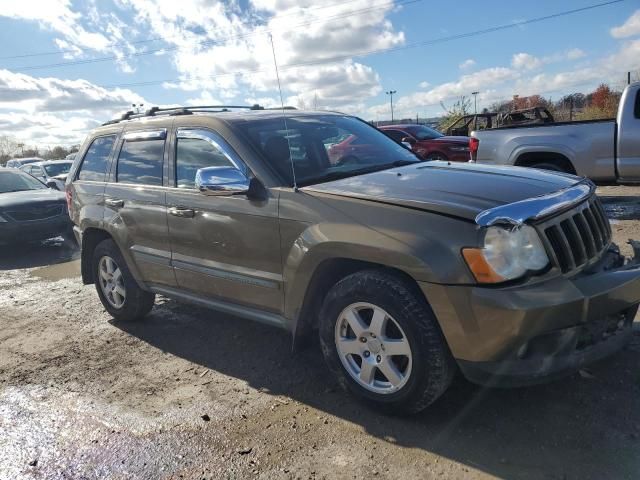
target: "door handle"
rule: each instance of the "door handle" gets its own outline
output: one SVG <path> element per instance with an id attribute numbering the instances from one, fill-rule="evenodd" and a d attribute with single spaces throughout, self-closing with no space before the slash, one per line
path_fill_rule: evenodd
<path id="1" fill-rule="evenodd" d="M 174 216 L 178 217 L 187 218 L 193 218 L 195 215 L 195 210 L 187 208 L 177 207 L 172 207 L 170 208 L 169 209 L 169 213 Z"/>
<path id="2" fill-rule="evenodd" d="M 120 208 L 124 206 L 124 200 L 118 199 L 108 198 L 106 199 L 105 200 L 105 204 L 111 207 L 113 207 Z"/>

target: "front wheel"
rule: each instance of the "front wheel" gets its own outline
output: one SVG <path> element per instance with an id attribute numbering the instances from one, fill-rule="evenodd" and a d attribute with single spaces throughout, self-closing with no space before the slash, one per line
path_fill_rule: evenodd
<path id="1" fill-rule="evenodd" d="M 98 244 L 94 251 L 93 258 L 93 268 L 96 290 L 103 305 L 109 314 L 118 321 L 132 321 L 141 319 L 152 309 L 155 299 L 155 295 L 140 288 L 130 272 L 120 251 L 113 240 L 107 239 Z"/>
<path id="2" fill-rule="evenodd" d="M 426 301 L 404 278 L 384 271 L 370 270 L 352 274 L 336 284 L 327 295 L 320 314 L 320 339 L 326 362 L 344 388 L 370 405 L 389 413 L 400 414 L 415 413 L 425 408 L 438 398 L 449 386 L 455 371 L 455 364 L 435 317 Z"/>

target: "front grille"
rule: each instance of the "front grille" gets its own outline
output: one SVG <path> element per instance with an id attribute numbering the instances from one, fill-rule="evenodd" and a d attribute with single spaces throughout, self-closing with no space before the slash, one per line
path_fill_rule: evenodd
<path id="1" fill-rule="evenodd" d="M 598 258 L 609 245 L 611 240 L 611 231 L 609 223 L 598 197 L 594 196 L 574 209 L 547 222 L 542 226 L 549 250 L 553 253 L 552 259 L 556 265 L 564 274 L 590 263 L 593 259 Z"/>
<path id="2" fill-rule="evenodd" d="M 64 205 L 52 205 L 54 206 L 37 207 L 27 208 L 15 211 L 6 212 L 7 215 L 15 221 L 19 222 L 43 220 L 63 214 Z"/>

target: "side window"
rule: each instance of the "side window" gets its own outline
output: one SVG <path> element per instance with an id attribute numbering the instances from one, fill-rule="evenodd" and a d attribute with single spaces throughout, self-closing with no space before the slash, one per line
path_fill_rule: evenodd
<path id="1" fill-rule="evenodd" d="M 401 142 L 403 138 L 409 136 L 405 133 L 401 131 L 395 130 L 386 130 L 385 133 L 394 140 L 398 142 Z"/>
<path id="2" fill-rule="evenodd" d="M 214 133 L 204 130 L 179 130 L 177 135 L 176 156 L 176 186 L 179 188 L 195 188 L 195 180 L 196 174 L 199 169 L 210 167 L 229 167 L 238 168 L 244 171 L 244 165 L 229 158 L 229 152 L 225 151 L 227 147 L 219 141 Z"/>
<path id="3" fill-rule="evenodd" d="M 44 174 L 44 173 L 41 167 L 37 166 L 35 166 L 31 168 L 31 170 L 30 174 L 33 176 L 43 176 Z"/>
<path id="4" fill-rule="evenodd" d="M 163 170 L 164 138 L 158 139 L 140 139 L 134 138 L 128 139 L 125 135 L 125 140 L 123 144 L 118 158 L 117 171 L 117 177 L 116 181 L 119 183 L 126 183 L 162 186 Z"/>
<path id="5" fill-rule="evenodd" d="M 639 90 L 636 95 L 634 110 L 634 114 L 635 118 L 640 119 L 640 90 Z"/>
<path id="6" fill-rule="evenodd" d="M 104 181 L 107 167 L 107 162 L 117 135 L 111 135 L 94 139 L 85 156 L 81 165 L 78 180 L 99 181 Z"/>

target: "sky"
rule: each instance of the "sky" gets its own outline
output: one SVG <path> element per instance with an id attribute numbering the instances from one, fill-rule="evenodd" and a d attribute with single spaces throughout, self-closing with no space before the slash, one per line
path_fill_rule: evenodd
<path id="1" fill-rule="evenodd" d="M 591 8 L 607 0 L 466 1 L 395 0 L 0 0 L 0 93 L 0 133 L 42 148 L 55 145 L 69 146 L 81 142 L 89 130 L 131 108 L 132 103 L 150 106 L 227 104 L 280 106 L 272 43 L 278 65 L 284 103 L 300 108 L 337 110 L 374 121 L 391 118 L 388 91 L 394 90 L 395 118 L 442 116 L 441 102 L 449 106 L 461 96 L 477 91 L 478 109 L 513 96 L 539 94 L 554 99 L 576 91 L 587 92 L 604 82 L 620 88 L 625 84 L 627 71 L 640 72 L 640 0 L 623 0 Z"/>

